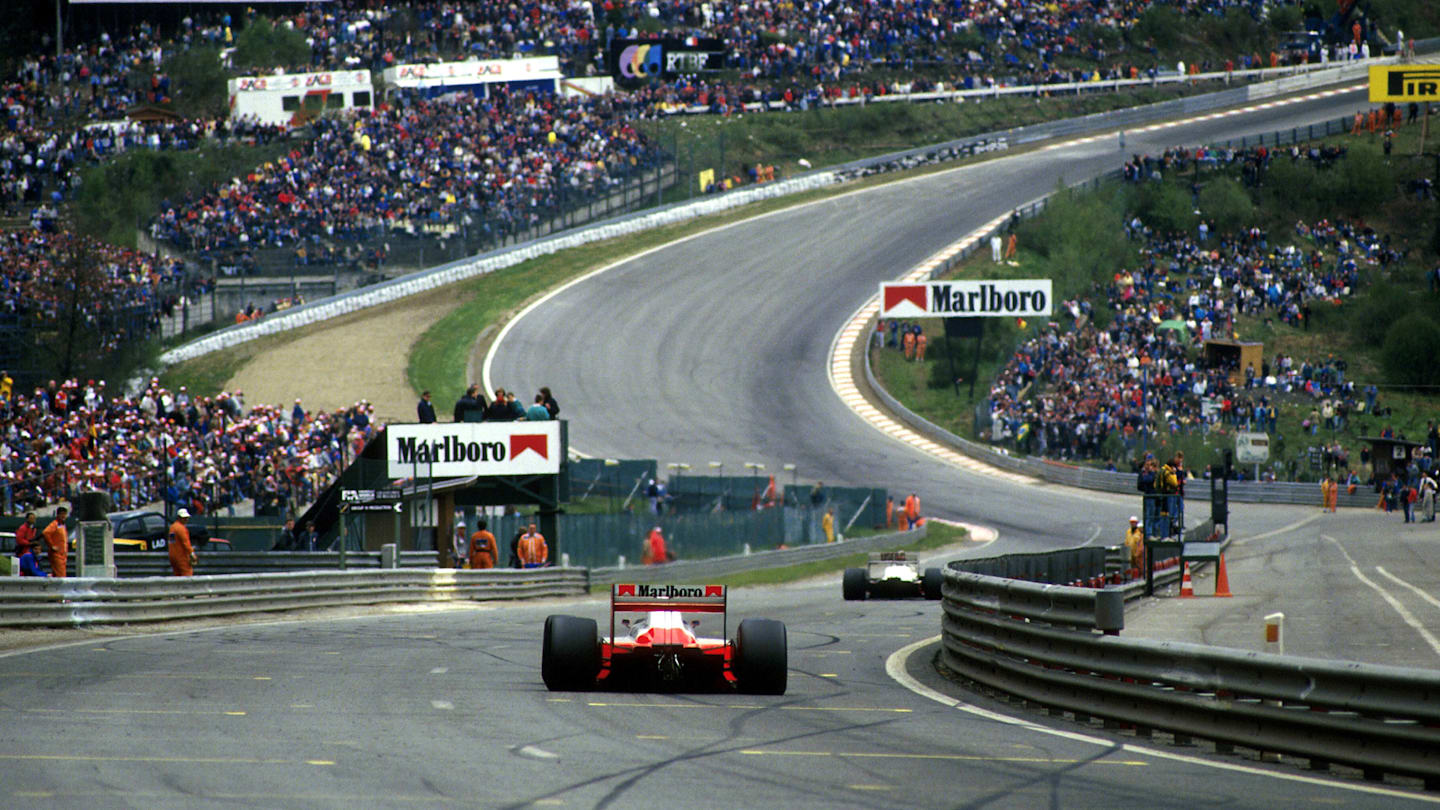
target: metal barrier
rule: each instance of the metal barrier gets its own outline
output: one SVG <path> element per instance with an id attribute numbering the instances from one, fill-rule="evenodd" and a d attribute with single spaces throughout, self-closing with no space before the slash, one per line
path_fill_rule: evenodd
<path id="1" fill-rule="evenodd" d="M 1199 736 L 1223 747 L 1238 746 L 1308 758 L 1311 769 L 1324 770 L 1332 763 L 1360 768 L 1370 780 L 1389 773 L 1423 778 L 1426 789 L 1440 789 L 1440 671 L 1281 656 L 1184 643 L 1129 639 L 1102 635 L 1085 626 L 1083 606 L 1097 591 L 1046 585 L 1043 594 L 1056 608 L 1035 610 L 1036 593 L 1026 594 L 1031 607 L 1018 609 L 995 594 L 1017 594 L 1026 590 L 994 578 L 947 570 L 943 591 L 942 660 L 947 668 L 979 683 L 1031 701 L 1073 712 L 1077 719 L 1100 718 L 1134 726 L 1140 737 L 1157 728 L 1174 734 L 1180 743 Z"/>
<path id="2" fill-rule="evenodd" d="M 0 626 L 61 626 L 188 619 L 256 612 L 400 602 L 447 602 L 576 596 L 589 592 L 587 571 L 576 568 L 461 570 L 431 568 L 427 570 L 318 571 L 262 575 L 244 574 L 133 579 L 9 578 L 0 581 Z"/>
<path id="3" fill-rule="evenodd" d="M 894 548 L 916 542 L 927 535 L 928 523 L 912 531 L 891 533 L 789 549 L 773 550 L 706 560 L 682 561 L 660 565 L 595 568 L 590 571 L 591 584 L 606 585 L 618 582 L 702 581 L 746 571 L 781 567 L 831 559 L 853 554 Z"/>
<path id="4" fill-rule="evenodd" d="M 197 575 L 208 575 L 305 572 L 325 569 L 341 570 L 339 552 L 230 552 L 201 550 L 198 554 L 194 570 Z M 168 576 L 172 573 L 168 555 L 162 552 L 118 552 L 114 555 L 118 577 L 125 578 Z M 433 568 L 438 564 L 435 551 L 405 551 L 400 553 L 398 563 L 400 568 Z M 345 560 L 345 569 L 377 569 L 382 567 L 381 552 L 348 551 Z M 68 570 L 76 571 L 73 551 Z"/>

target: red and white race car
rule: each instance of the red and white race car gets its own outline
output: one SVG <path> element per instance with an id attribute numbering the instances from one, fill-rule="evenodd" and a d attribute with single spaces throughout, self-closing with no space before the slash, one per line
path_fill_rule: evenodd
<path id="1" fill-rule="evenodd" d="M 728 640 L 727 589 L 720 585 L 688 586 L 637 584 L 616 584 L 611 589 L 610 635 L 601 639 L 596 620 L 564 615 L 550 615 L 545 622 L 542 655 L 542 679 L 551 691 L 583 690 L 600 687 L 701 688 L 733 688 L 745 693 L 781 695 L 787 688 L 787 637 L 785 625 L 777 620 L 753 618 L 742 620 L 733 639 Z M 685 614 L 718 614 L 722 626 L 720 638 L 699 636 L 700 620 Z M 622 614 L 645 614 L 641 619 L 618 618 Z"/>

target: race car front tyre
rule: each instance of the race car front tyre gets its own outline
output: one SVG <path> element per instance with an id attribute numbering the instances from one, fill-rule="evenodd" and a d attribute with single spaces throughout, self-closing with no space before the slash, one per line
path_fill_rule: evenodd
<path id="1" fill-rule="evenodd" d="M 593 687 L 601 665 L 598 627 L 595 620 L 565 615 L 551 615 L 546 618 L 542 648 L 542 678 L 549 691 L 572 691 Z"/>
<path id="2" fill-rule="evenodd" d="M 926 568 L 923 574 L 922 581 L 922 593 L 926 599 L 936 600 L 940 599 L 942 594 L 943 576 L 942 570 L 938 568 Z"/>
<path id="3" fill-rule="evenodd" d="M 848 600 L 862 600 L 866 599 L 867 583 L 867 573 L 865 569 L 859 568 L 846 568 L 843 573 L 842 584 L 843 599 Z"/>
<path id="4" fill-rule="evenodd" d="M 787 632 L 784 624 L 776 620 L 751 618 L 740 623 L 734 643 L 735 647 L 733 664 L 740 691 L 747 694 L 783 695 L 786 691 L 788 666 L 787 655 Z"/>

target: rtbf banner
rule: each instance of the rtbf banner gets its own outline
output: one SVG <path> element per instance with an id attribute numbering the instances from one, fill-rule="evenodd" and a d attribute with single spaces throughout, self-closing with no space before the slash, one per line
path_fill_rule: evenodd
<path id="1" fill-rule="evenodd" d="M 412 477 L 455 477 L 483 475 L 557 474 L 561 465 L 560 423 L 555 421 L 520 421 L 502 423 L 392 424 L 387 427 L 387 475 L 393 478 Z"/>
<path id="2" fill-rule="evenodd" d="M 1053 312 L 1052 280 L 1047 279 L 1033 280 L 960 281 L 940 281 L 909 283 L 886 282 L 881 284 L 881 318 L 922 317 L 1003 317 L 1048 316 Z"/>

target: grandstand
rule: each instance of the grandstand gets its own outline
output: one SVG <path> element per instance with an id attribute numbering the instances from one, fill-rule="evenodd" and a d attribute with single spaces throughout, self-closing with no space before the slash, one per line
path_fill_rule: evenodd
<path id="1" fill-rule="evenodd" d="M 795 110 L 842 97 L 860 98 L 914 90 L 1082 81 L 1158 73 L 1166 57 L 1150 44 L 1130 41 L 1155 2 L 1016 4 L 1004 10 L 988 1 L 790 4 L 567 1 L 538 5 L 342 2 L 229 11 L 136 4 L 119 9 L 72 6 L 53 37 L 48 16 L 35 11 L 33 37 L 0 75 L 0 282 L 6 365 L 22 391 L 117 373 L 147 341 L 231 320 L 237 312 L 265 311 L 649 205 L 679 180 L 677 157 L 647 137 L 640 122 L 687 109 L 727 115 L 749 102 Z M 95 172 L 137 151 L 171 158 L 214 147 L 256 157 L 251 168 L 173 190 L 134 222 L 109 223 L 105 241 L 74 215 L 75 202 L 104 180 L 143 195 L 156 178 Z M 1359 23 L 1364 37 L 1387 42 L 1356 5 L 1325 21 L 1321 40 L 1335 50 Z M 1220 0 L 1174 3 L 1179 13 L 1199 19 L 1236 12 Z M 611 80 L 642 49 L 654 66 L 645 82 Z M 1270 56 L 1270 64 L 1313 57 L 1302 51 Z M 1298 4 L 1286 2 L 1271 13 L 1298 16 Z"/>

